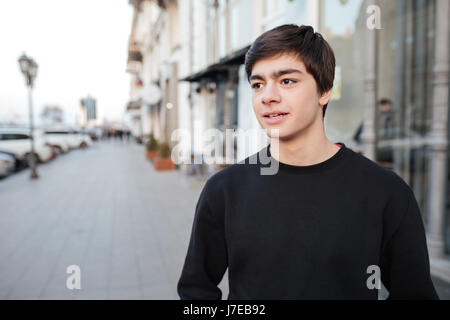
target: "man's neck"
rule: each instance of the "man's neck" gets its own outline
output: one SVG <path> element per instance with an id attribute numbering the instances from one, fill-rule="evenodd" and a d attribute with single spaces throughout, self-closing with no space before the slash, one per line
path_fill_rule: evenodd
<path id="1" fill-rule="evenodd" d="M 298 166 L 308 166 L 320 163 L 329 159 L 339 151 L 340 147 L 329 140 L 326 136 L 324 131 L 317 130 L 306 133 L 293 139 L 285 140 L 274 138 L 271 139 L 270 151 L 272 156 L 281 163 Z"/>

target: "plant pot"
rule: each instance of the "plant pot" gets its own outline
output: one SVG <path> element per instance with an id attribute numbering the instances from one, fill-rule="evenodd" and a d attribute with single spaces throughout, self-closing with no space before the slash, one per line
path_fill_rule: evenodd
<path id="1" fill-rule="evenodd" d="M 216 166 L 216 170 L 219 171 L 224 169 L 230 166 L 229 164 L 217 164 Z"/>
<path id="2" fill-rule="evenodd" d="M 176 170 L 176 166 L 174 162 L 173 162 L 171 158 L 162 158 L 158 156 L 154 158 L 154 167 L 156 171 L 163 171 Z"/>
<path id="3" fill-rule="evenodd" d="M 147 151 L 146 155 L 146 159 L 152 159 L 159 156 L 159 152 L 157 151 Z"/>

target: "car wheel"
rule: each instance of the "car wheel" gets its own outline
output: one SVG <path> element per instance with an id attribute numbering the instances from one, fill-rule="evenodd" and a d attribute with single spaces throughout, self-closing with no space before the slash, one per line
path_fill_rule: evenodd
<path id="1" fill-rule="evenodd" d="M 83 149 L 87 147 L 87 144 L 84 142 L 83 141 L 80 145 L 80 149 L 81 148 Z"/>
<path id="2" fill-rule="evenodd" d="M 63 154 L 64 152 L 63 148 L 59 146 L 54 146 L 56 149 L 58 154 Z"/>

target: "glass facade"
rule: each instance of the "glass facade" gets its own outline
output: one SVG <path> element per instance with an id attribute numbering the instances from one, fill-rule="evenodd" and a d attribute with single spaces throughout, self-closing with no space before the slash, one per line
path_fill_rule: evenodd
<path id="1" fill-rule="evenodd" d="M 362 123 L 364 110 L 364 92 L 365 42 L 364 37 L 366 22 L 365 15 L 366 15 L 362 0 L 350 0 L 346 1 L 334 0 L 321 0 L 319 4 L 319 30 L 332 47 L 336 57 L 336 75 L 334 85 L 334 91 L 326 112 L 325 125 L 328 137 L 333 141 L 339 141 L 359 151 L 361 146 L 353 139 Z"/>
<path id="2" fill-rule="evenodd" d="M 379 33 L 378 44 L 378 73 L 377 90 L 378 102 L 390 102 L 384 106 L 380 103 L 377 109 L 378 144 L 377 159 L 386 163 L 396 171 L 414 190 L 417 199 L 423 210 L 425 220 L 427 219 L 426 210 L 427 206 L 426 201 L 428 173 L 427 166 L 427 155 L 426 136 L 429 132 L 431 125 L 433 60 L 435 28 L 433 24 L 433 17 L 435 10 L 435 1 L 386 1 L 380 1 L 383 14 L 382 19 L 383 30 Z M 386 118 L 390 120 L 387 124 Z"/>
<path id="3" fill-rule="evenodd" d="M 380 11 L 381 29 L 376 30 L 376 52 L 375 119 L 376 161 L 381 165 L 393 170 L 410 185 L 420 206 L 426 227 L 428 220 L 428 195 L 430 151 L 427 142 L 427 136 L 430 132 L 432 121 L 433 93 L 433 79 L 436 0 L 377 0 Z M 329 104 L 325 118 L 326 132 L 331 141 L 341 141 L 358 151 L 362 151 L 362 141 L 365 95 L 364 88 L 365 66 L 367 62 L 366 41 L 368 12 L 364 0 L 321 0 L 319 6 L 319 30 L 334 49 L 336 57 L 336 75 L 332 100 Z M 445 220 L 446 252 L 450 253 L 450 203 L 447 196 L 446 205 L 447 211 Z M 450 178 L 450 168 L 447 168 L 447 177 Z"/>

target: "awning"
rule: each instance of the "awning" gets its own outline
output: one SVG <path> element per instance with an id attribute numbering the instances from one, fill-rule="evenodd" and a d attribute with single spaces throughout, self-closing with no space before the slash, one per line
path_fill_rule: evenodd
<path id="1" fill-rule="evenodd" d="M 178 81 L 198 82 L 204 79 L 211 78 L 215 78 L 221 75 L 227 75 L 230 67 L 243 64 L 245 61 L 245 55 L 250 47 L 249 45 L 223 58 L 217 63 L 209 66 L 201 71 L 181 79 Z"/>
<path id="2" fill-rule="evenodd" d="M 140 99 L 136 100 L 130 101 L 127 103 L 127 110 L 137 109 L 141 107 L 142 103 L 142 100 Z"/>
<path id="3" fill-rule="evenodd" d="M 137 50 L 130 50 L 128 53 L 128 62 L 133 61 L 139 62 L 142 63 L 143 61 L 143 57 L 141 52 Z"/>

